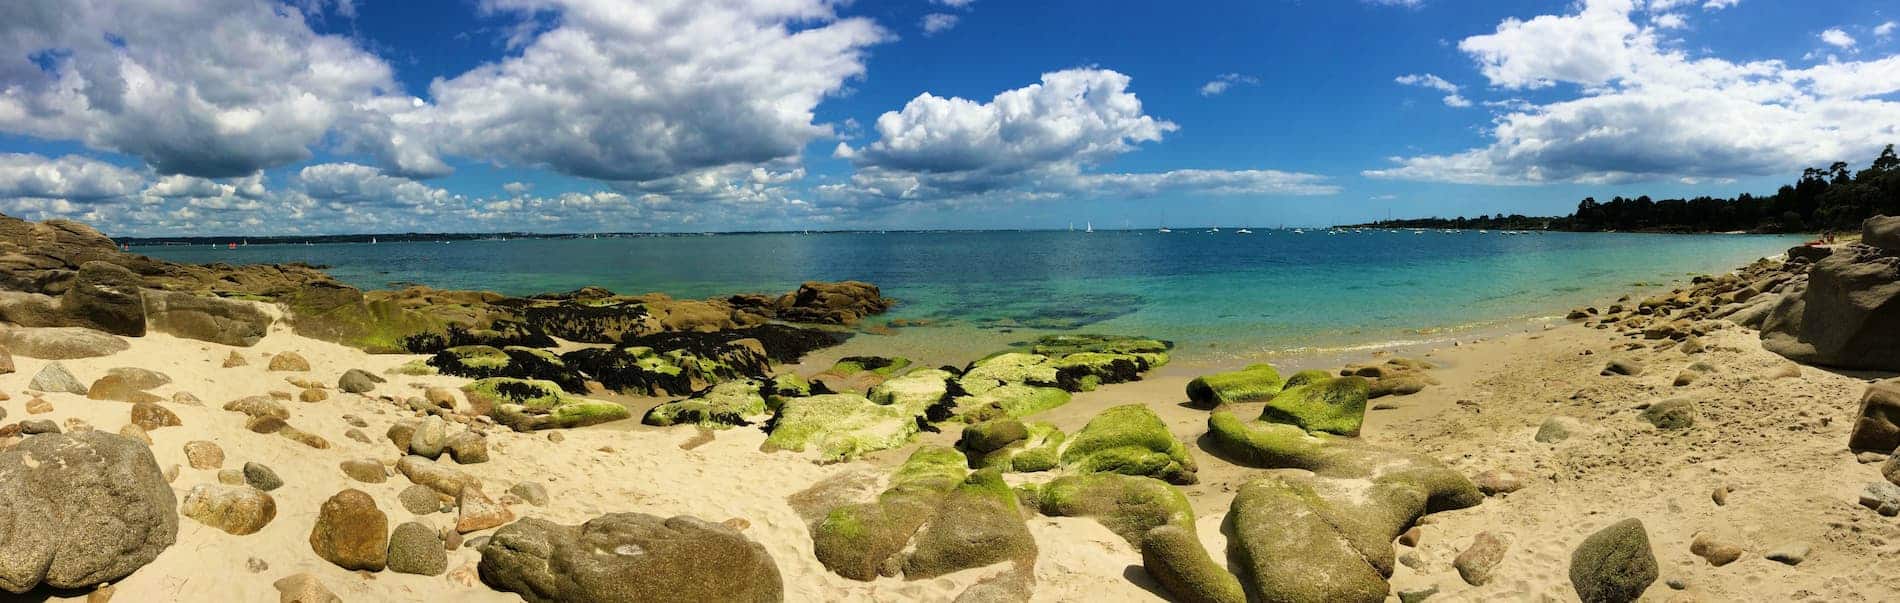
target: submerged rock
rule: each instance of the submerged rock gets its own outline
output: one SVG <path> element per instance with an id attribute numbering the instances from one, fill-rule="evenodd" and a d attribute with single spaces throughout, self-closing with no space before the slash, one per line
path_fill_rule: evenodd
<path id="1" fill-rule="evenodd" d="M 516 593 L 531 602 L 584 601 L 603 603 L 626 603 L 669 600 L 694 601 L 775 602 L 783 599 L 782 577 L 766 548 L 727 527 L 684 515 L 668 519 L 633 512 L 603 515 L 578 526 L 566 526 L 531 517 L 503 527 L 482 545 L 478 571 L 482 582 L 496 589 Z"/>

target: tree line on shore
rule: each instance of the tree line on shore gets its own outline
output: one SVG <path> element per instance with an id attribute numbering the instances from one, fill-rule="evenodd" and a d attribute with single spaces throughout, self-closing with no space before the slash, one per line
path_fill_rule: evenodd
<path id="1" fill-rule="evenodd" d="M 1797 182 L 1780 187 L 1774 195 L 1758 196 L 1748 193 L 1725 199 L 1706 196 L 1689 199 L 1615 198 L 1603 203 L 1592 197 L 1581 200 L 1575 213 L 1567 216 L 1541 217 L 1518 215 L 1387 220 L 1351 226 L 1386 228 L 1452 228 L 1579 231 L 1714 232 L 1740 231 L 1770 233 L 1857 230 L 1863 220 L 1874 215 L 1900 215 L 1900 162 L 1893 145 L 1888 145 L 1866 170 L 1852 171 L 1846 162 L 1837 162 L 1826 168 L 1807 168 Z"/>

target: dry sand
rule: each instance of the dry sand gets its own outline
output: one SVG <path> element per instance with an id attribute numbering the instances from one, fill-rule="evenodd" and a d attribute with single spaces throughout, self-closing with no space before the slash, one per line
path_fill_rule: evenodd
<path id="1" fill-rule="evenodd" d="M 1892 565 L 1900 526 L 1854 504 L 1861 486 L 1880 477 L 1876 465 L 1859 465 L 1843 446 L 1866 378 L 1804 367 L 1799 378 L 1769 378 L 1785 361 L 1761 349 L 1753 332 L 1728 328 L 1708 338 L 1713 350 L 1693 357 L 1674 351 L 1628 353 L 1650 365 L 1641 377 L 1604 377 L 1597 373 L 1627 340 L 1610 332 L 1565 325 L 1424 352 L 1443 384 L 1414 395 L 1374 400 L 1398 407 L 1369 413 L 1365 438 L 1430 453 L 1469 475 L 1505 468 L 1524 476 L 1525 489 L 1472 508 L 1428 517 L 1421 545 L 1392 577 L 1393 591 L 1437 585 L 1437 600 L 1576 600 L 1567 580 L 1568 553 L 1588 533 L 1627 516 L 1644 520 L 1663 573 L 1644 599 L 1900 601 L 1900 575 Z M 346 601 L 518 601 L 479 584 L 472 548 L 451 551 L 447 576 L 347 572 L 316 557 L 306 540 L 321 501 L 347 487 L 370 492 L 394 525 L 413 518 L 396 500 L 408 481 L 396 474 L 383 484 L 355 483 L 337 468 L 341 460 L 399 458 L 382 433 L 407 411 L 374 395 L 419 396 L 424 385 L 459 386 L 465 378 L 393 376 L 368 397 L 334 391 L 325 403 L 290 402 L 293 425 L 329 439 L 327 451 L 243 429 L 243 415 L 219 409 L 228 400 L 275 391 L 297 392 L 284 378 L 301 375 L 330 384 L 351 367 L 381 374 L 418 356 L 374 356 L 292 334 L 280 328 L 254 348 L 235 348 L 157 335 L 131 340 L 132 348 L 115 356 L 63 362 L 85 383 L 120 365 L 158 370 L 175 379 L 154 393 L 191 392 L 204 406 L 166 403 L 185 423 L 151 433 L 160 467 L 183 466 L 173 486 L 180 497 L 194 485 L 217 482 L 216 471 L 185 467 L 184 442 L 211 439 L 224 449 L 227 469 L 253 461 L 273 467 L 287 484 L 273 493 L 279 514 L 262 532 L 238 537 L 181 517 L 178 543 L 116 586 L 119 601 L 258 601 L 275 599 L 274 579 L 309 571 Z M 490 432 L 491 462 L 462 466 L 498 494 L 519 481 L 542 481 L 553 500 L 546 508 L 515 504 L 514 513 L 574 524 L 606 512 L 695 515 L 713 522 L 737 517 L 750 524 L 743 533 L 767 546 L 783 573 L 787 601 L 946 601 L 998 568 L 982 568 L 931 580 L 857 582 L 831 574 L 816 562 L 798 495 L 821 483 L 820 491 L 869 494 L 881 489 L 884 476 L 910 449 L 887 451 L 850 464 L 819 465 L 798 454 L 758 452 L 765 435 L 752 427 L 720 431 L 707 443 L 696 427 L 651 428 L 631 421 L 563 432 L 560 443 L 541 433 Z M 1091 519 L 1033 517 L 1028 522 L 1039 546 L 1035 601 L 1160 600 L 1134 549 Z M 1074 431 L 1103 408 L 1137 401 L 1153 407 L 1184 441 L 1196 442 L 1206 430 L 1207 413 L 1182 406 L 1184 385 L 1197 371 L 1168 367 L 1141 382 L 1108 386 L 1037 417 Z M 1195 449 L 1202 483 L 1188 487 L 1204 540 L 1217 559 L 1225 559 L 1219 525 L 1235 490 L 1254 472 Z M 1469 587 L 1450 565 L 1478 531 L 1503 534 L 1510 548 L 1491 583 Z M 129 404 L 47 393 L 55 411 L 31 418 L 78 419 L 114 432 L 128 421 Z M 1636 406 L 1675 397 L 1693 398 L 1701 420 L 1687 431 L 1660 432 L 1638 419 Z M 1748 549 L 1742 560 L 1718 569 L 1689 553 L 1689 542 L 1698 531 L 1716 532 Z M 46 361 L 17 357 L 18 371 L 0 377 L 8 419 L 27 419 L 25 386 Z M 1585 430 L 1559 445 L 1535 443 L 1531 435 L 1551 414 L 1579 417 Z M 297 351 L 314 367 L 309 374 L 267 372 L 267 354 Z M 1793 567 L 1761 557 L 1786 541 L 1811 545 L 1807 562 Z M 1691 387 L 1670 386 L 1678 370 L 1697 360 L 1715 365 L 1714 373 Z M 346 413 L 366 419 L 372 445 L 344 438 Z M 1711 501 L 1711 492 L 1724 483 L 1734 488 L 1725 507 Z M 251 361 L 247 367 L 220 368 L 233 349 Z M 452 513 L 420 518 L 434 527 L 453 524 Z M 919 442 L 949 444 L 956 434 L 926 434 Z M 246 569 L 253 557 L 269 565 L 259 573 Z M 625 400 L 642 411 L 653 400 Z"/>

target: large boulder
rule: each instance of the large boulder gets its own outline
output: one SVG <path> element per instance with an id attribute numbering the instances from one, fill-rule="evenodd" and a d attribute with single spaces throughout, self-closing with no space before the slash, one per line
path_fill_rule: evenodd
<path id="1" fill-rule="evenodd" d="M 629 418 L 632 414 L 625 406 L 612 402 L 574 397 L 564 392 L 559 385 L 549 381 L 496 377 L 475 381 L 463 387 L 473 407 L 486 412 L 498 422 L 518 431 L 580 427 Z"/>
<path id="2" fill-rule="evenodd" d="M 137 337 L 146 334 L 146 323 L 142 293 L 143 282 L 139 275 L 124 267 L 101 261 L 93 261 L 81 265 L 71 285 L 62 298 L 61 309 L 73 324 L 95 328 L 112 334 Z"/>
<path id="3" fill-rule="evenodd" d="M 143 294 L 144 310 L 148 326 L 151 330 L 179 337 L 234 346 L 251 347 L 268 333 L 273 318 L 254 302 L 225 299 L 171 291 L 145 290 Z"/>
<path id="4" fill-rule="evenodd" d="M 1034 563 L 1038 549 L 1026 525 L 1015 491 L 1003 480 L 999 471 L 991 469 L 975 472 L 944 496 L 934 516 L 916 538 L 913 552 L 905 559 L 904 572 L 907 579 L 926 579 L 968 569 L 1012 561 L 1020 566 Z"/>
<path id="5" fill-rule="evenodd" d="M 175 541 L 178 528 L 177 501 L 149 448 L 134 439 L 101 432 L 33 435 L 0 455 L 0 522 L 0 588 L 19 594 L 43 584 L 52 588 L 79 589 L 117 580 L 148 563 Z"/>
<path id="6" fill-rule="evenodd" d="M 1090 474 L 1061 477 L 1041 487 L 1038 492 L 1038 507 L 1045 516 L 1091 516 L 1142 551 L 1144 569 L 1178 601 L 1242 603 L 1246 596 L 1236 578 L 1213 560 L 1197 536 L 1191 504 L 1179 489 L 1154 478 L 1106 474 Z"/>
<path id="7" fill-rule="evenodd" d="M 1287 474 L 1274 474 L 1242 484 L 1222 525 L 1227 536 L 1230 565 L 1246 590 L 1259 600 L 1382 603 L 1389 589 L 1385 578 L 1392 570 L 1391 541 L 1410 519 L 1406 516 L 1407 491 L 1368 485 L 1362 480 L 1343 480 Z"/>
<path id="8" fill-rule="evenodd" d="M 482 546 L 478 570 L 481 581 L 494 588 L 518 594 L 531 603 L 570 601 L 617 603 L 676 600 L 689 601 L 776 602 L 784 598 L 782 578 L 768 550 L 731 528 L 684 515 L 667 519 L 639 513 L 611 513 L 576 526 L 561 525 L 535 518 L 523 519 L 500 529 Z"/>
<path id="9" fill-rule="evenodd" d="M 828 394 L 786 400 L 770 425 L 770 434 L 761 448 L 767 451 L 787 450 L 801 452 L 814 448 L 825 461 L 840 461 L 854 459 L 866 453 L 900 447 L 908 443 L 920 430 L 918 419 L 925 409 L 878 404 L 860 394 Z"/>
<path id="10" fill-rule="evenodd" d="M 11 328 L 0 326 L 0 343 L 17 355 L 34 358 L 53 360 L 78 359 L 105 356 L 129 349 L 129 343 L 117 336 L 90 328 L 78 327 Z"/>
<path id="11" fill-rule="evenodd" d="M 327 499 L 321 506 L 308 540 L 317 556 L 348 570 L 382 571 L 387 561 L 389 536 L 388 519 L 368 493 L 353 489 L 346 489 Z"/>
<path id="12" fill-rule="evenodd" d="M 1186 387 L 1187 398 L 1198 408 L 1211 409 L 1225 404 L 1260 401 L 1270 399 L 1282 390 L 1284 381 L 1276 369 L 1270 365 L 1262 363 L 1249 366 L 1241 370 L 1200 376 L 1191 381 Z"/>
<path id="13" fill-rule="evenodd" d="M 641 421 L 648 425 L 663 426 L 694 424 L 707 428 L 720 429 L 747 424 L 767 414 L 768 384 L 758 380 L 748 379 L 719 384 L 695 394 L 691 397 L 658 405 L 649 411 Z"/>
<path id="14" fill-rule="evenodd" d="M 1166 425 L 1151 409 L 1140 403 L 1108 408 L 1091 420 L 1071 438 L 1061 454 L 1062 465 L 1083 472 L 1100 472 L 1150 476 L 1175 484 L 1192 484 L 1197 482 L 1197 465 L 1185 446 L 1169 432 Z"/>
<path id="15" fill-rule="evenodd" d="M 846 504 L 831 509 L 811 527 L 814 552 L 820 563 L 833 572 L 850 579 L 871 581 L 887 568 L 892 567 L 915 534 L 933 515 L 943 496 L 967 478 L 963 456 L 953 449 L 937 446 L 923 446 L 916 450 L 893 474 L 889 487 L 872 501 Z"/>
<path id="16" fill-rule="evenodd" d="M 1261 415 L 1262 420 L 1293 425 L 1310 432 L 1324 432 L 1342 435 L 1357 435 L 1362 425 L 1370 392 L 1370 382 L 1363 377 L 1324 378 L 1295 385 L 1291 380 L 1286 388 L 1269 400 Z"/>
<path id="17" fill-rule="evenodd" d="M 1878 248 L 1892 254 L 1900 254 L 1900 216 L 1873 216 L 1863 222 L 1862 243 Z"/>
<path id="18" fill-rule="evenodd" d="M 791 322 L 815 323 L 844 325 L 854 323 L 867 316 L 882 313 L 891 307 L 894 301 L 883 297 L 877 285 L 857 281 L 819 282 L 803 283 L 799 289 L 780 298 L 776 304 L 777 318 Z"/>
<path id="19" fill-rule="evenodd" d="M 1808 282 L 1787 292 L 1764 320 L 1761 333 L 1764 348 L 1798 362 L 1852 369 L 1900 371 L 1900 254 L 1865 245 L 1850 245 L 1815 263 L 1810 270 Z"/>

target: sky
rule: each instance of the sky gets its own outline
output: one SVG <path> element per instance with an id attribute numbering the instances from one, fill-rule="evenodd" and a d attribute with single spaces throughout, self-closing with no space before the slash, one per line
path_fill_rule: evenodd
<path id="1" fill-rule="evenodd" d="M 1889 0 L 1250 0 L 1183 2 L 1109 0 L 16 0 L 0 4 L 0 213 L 33 219 L 76 218 L 120 236 L 466 232 L 675 232 L 827 229 L 1308 226 L 1397 217 L 1567 213 L 1584 197 L 1769 194 L 1810 166 L 1865 165 L 1900 133 L 1900 7 Z"/>

